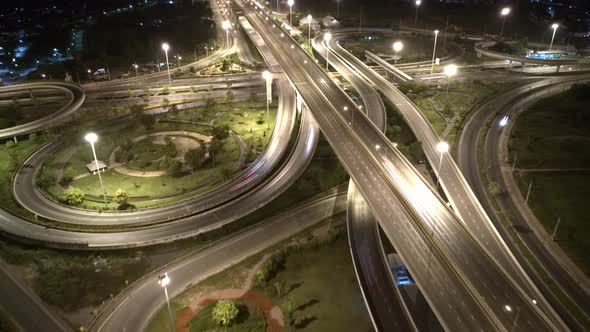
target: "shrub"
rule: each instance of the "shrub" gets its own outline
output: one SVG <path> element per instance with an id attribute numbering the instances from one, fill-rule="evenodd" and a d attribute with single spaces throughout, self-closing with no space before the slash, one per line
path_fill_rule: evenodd
<path id="1" fill-rule="evenodd" d="M 115 193 L 112 200 L 114 202 L 122 205 L 127 203 L 129 197 L 126 191 L 122 189 L 118 189 Z"/>
<path id="2" fill-rule="evenodd" d="M 37 177 L 36 179 L 36 183 L 38 187 L 43 189 L 47 188 L 56 183 L 56 177 L 54 173 L 53 172 L 41 171 Z"/>
<path id="3" fill-rule="evenodd" d="M 239 313 L 239 309 L 237 305 L 233 301 L 229 300 L 219 300 L 215 305 L 212 312 L 213 320 L 217 322 L 223 326 L 230 326 L 236 319 Z"/>
<path id="4" fill-rule="evenodd" d="M 77 188 L 73 187 L 69 187 L 68 189 L 64 190 L 64 194 L 66 199 L 67 204 L 72 205 L 77 205 L 81 204 L 84 200 L 84 192 L 81 190 Z"/>

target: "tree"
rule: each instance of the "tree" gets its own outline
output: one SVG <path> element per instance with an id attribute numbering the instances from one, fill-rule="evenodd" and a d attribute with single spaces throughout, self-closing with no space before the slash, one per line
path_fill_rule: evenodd
<path id="1" fill-rule="evenodd" d="M 212 128 L 213 136 L 218 140 L 223 140 L 229 137 L 229 126 L 227 125 L 222 125 L 220 126 L 216 126 Z"/>
<path id="2" fill-rule="evenodd" d="M 64 190 L 64 194 L 66 199 L 67 204 L 72 205 L 77 205 L 81 204 L 84 200 L 85 196 L 83 191 L 79 189 L 74 187 L 69 187 L 68 189 Z"/>
<path id="3" fill-rule="evenodd" d="M 127 203 L 129 197 L 126 191 L 122 189 L 117 189 L 112 199 L 112 201 L 118 204 L 122 205 Z"/>
<path id="4" fill-rule="evenodd" d="M 223 143 L 220 141 L 216 139 L 214 139 L 210 144 L 208 148 L 208 151 L 212 159 L 213 163 L 213 167 L 215 167 L 215 154 L 219 152 L 223 147 Z"/>
<path id="5" fill-rule="evenodd" d="M 230 104 L 232 103 L 234 99 L 234 95 L 232 91 L 227 91 L 225 98 L 225 102 Z"/>
<path id="6" fill-rule="evenodd" d="M 239 313 L 239 309 L 237 305 L 233 301 L 229 300 L 218 300 L 213 309 L 212 315 L 213 320 L 217 322 L 223 326 L 230 326 L 236 319 Z"/>
<path id="7" fill-rule="evenodd" d="M 498 183 L 493 181 L 488 184 L 488 192 L 492 195 L 496 195 L 500 193 L 500 187 Z"/>
<path id="8" fill-rule="evenodd" d="M 153 127 L 155 123 L 155 118 L 153 115 L 144 113 L 139 113 L 135 115 L 137 116 L 136 117 L 141 124 L 143 125 L 146 130 L 150 130 L 154 128 Z"/>
<path id="9" fill-rule="evenodd" d="M 38 187 L 43 189 L 47 188 L 56 183 L 56 177 L 54 173 L 53 172 L 49 172 L 42 170 L 38 175 L 36 179 L 36 183 Z"/>
<path id="10" fill-rule="evenodd" d="M 194 169 L 195 169 L 199 168 L 202 164 L 204 160 L 205 154 L 205 152 L 203 148 L 199 147 L 199 148 L 192 149 L 188 151 L 185 155 L 185 162 L 189 165 Z"/>
<path id="11" fill-rule="evenodd" d="M 172 159 L 169 164 L 167 169 L 166 172 L 169 176 L 178 177 L 180 177 L 182 174 L 182 166 L 181 162 L 175 159 Z"/>

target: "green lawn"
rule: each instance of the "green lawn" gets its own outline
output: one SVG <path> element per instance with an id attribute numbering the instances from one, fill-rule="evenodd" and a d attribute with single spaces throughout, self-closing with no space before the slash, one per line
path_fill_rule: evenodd
<path id="1" fill-rule="evenodd" d="M 244 303 L 237 302 L 239 313 L 235 323 L 228 327 L 221 327 L 218 323 L 213 320 L 213 310 L 214 304 L 211 304 L 202 309 L 196 317 L 190 322 L 190 332 L 218 332 L 261 332 L 265 331 L 266 323 L 263 315 L 255 310 L 255 308 L 248 308 Z"/>
<path id="2" fill-rule="evenodd" d="M 5 332 L 13 332 L 22 331 L 22 330 L 14 320 L 10 314 L 1 306 L 0 307 L 0 331 Z"/>
<path id="3" fill-rule="evenodd" d="M 31 154 L 43 144 L 43 139 L 39 137 L 33 140 L 26 140 L 20 141 L 17 145 L 10 142 L 0 145 L 0 199 L 2 202 L 2 208 L 21 214 L 30 215 L 27 211 L 21 208 L 14 200 L 12 194 L 12 187 L 11 183 L 13 174 L 17 167 Z"/>
<path id="4" fill-rule="evenodd" d="M 281 306 L 284 316 L 287 312 L 290 301 L 294 310 L 293 316 L 297 331 L 373 331 L 353 268 L 346 236 L 342 236 L 329 243 L 304 249 L 288 251 L 284 267 L 268 284 L 270 284 L 262 290 Z M 278 282 L 283 284 L 288 293 L 277 296 L 274 284 Z"/>
<path id="5" fill-rule="evenodd" d="M 364 51 L 367 50 L 373 53 L 381 53 L 391 55 L 395 54 L 392 47 L 394 42 L 399 41 L 403 42 L 403 49 L 399 52 L 400 60 L 397 62 L 401 64 L 411 62 L 429 60 L 432 58 L 432 49 L 434 40 L 434 36 L 415 35 L 417 36 L 405 35 L 392 38 L 378 34 L 372 35 L 370 40 L 364 35 L 358 36 L 346 40 L 345 46 L 347 50 L 359 58 L 364 59 Z M 437 49 L 437 57 L 444 57 L 447 53 L 447 49 L 443 50 L 441 44 Z"/>
<path id="6" fill-rule="evenodd" d="M 511 159 L 516 155 L 518 168 L 529 169 L 556 169 L 589 168 L 590 162 L 590 113 L 588 109 L 588 98 L 586 93 L 582 96 L 575 96 L 568 91 L 554 96 L 540 100 L 527 111 L 521 114 L 514 126 L 509 144 Z M 590 260 L 588 254 L 590 250 L 590 219 L 587 213 L 587 205 L 590 198 L 590 172 L 533 172 L 518 172 L 517 178 L 522 193 L 526 194 L 531 178 L 534 180 L 529 203 L 539 220 L 551 235 L 558 217 L 562 219 L 557 236 L 557 242 L 586 273 L 590 275 Z"/>
<path id="7" fill-rule="evenodd" d="M 105 252 L 97 254 L 66 252 L 48 249 L 42 249 L 11 244 L 0 241 L 0 255 L 10 264 L 26 267 L 36 293 L 45 301 L 66 311 L 71 311 L 87 306 L 96 305 L 109 298 L 111 294 L 115 295 L 126 286 L 126 281 L 130 283 L 147 272 L 149 263 L 141 253 L 132 251 L 109 253 Z"/>

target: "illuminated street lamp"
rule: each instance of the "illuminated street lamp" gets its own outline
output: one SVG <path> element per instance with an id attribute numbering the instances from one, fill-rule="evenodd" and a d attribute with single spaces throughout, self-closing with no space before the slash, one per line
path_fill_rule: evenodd
<path id="1" fill-rule="evenodd" d="M 96 169 L 101 187 L 103 194 L 103 198 L 105 206 L 107 206 L 106 193 L 102 180 L 102 178 L 100 172 L 100 167 L 98 162 L 94 144 L 97 141 L 98 137 L 95 133 L 89 133 L 85 135 L 84 139 L 89 143 L 90 143 L 95 163 Z"/>
<path id="2" fill-rule="evenodd" d="M 448 152 L 449 148 L 449 146 L 447 142 L 441 141 L 436 146 L 437 151 L 440 153 L 440 157 L 438 171 L 436 185 L 436 187 L 434 188 L 438 189 L 438 185 L 440 178 L 441 171 L 442 165 L 442 161 L 444 153 Z"/>
<path id="3" fill-rule="evenodd" d="M 92 72 L 89 68 L 87 71 L 90 82 L 92 79 L 91 72 Z"/>
<path id="4" fill-rule="evenodd" d="M 182 57 L 178 55 L 177 57 L 178 63 L 178 67 L 179 69 L 181 65 L 180 61 L 182 60 Z"/>
<path id="5" fill-rule="evenodd" d="M 396 64 L 400 58 L 399 53 L 403 48 L 404 45 L 403 44 L 401 41 L 395 41 L 393 45 L 393 49 L 395 53 L 395 55 L 394 59 Z"/>
<path id="6" fill-rule="evenodd" d="M 509 7 L 505 7 L 501 10 L 500 14 L 502 18 L 502 21 L 500 35 L 501 36 L 503 35 L 505 20 L 506 20 L 506 16 L 510 13 L 511 9 Z"/>
<path id="7" fill-rule="evenodd" d="M 168 74 L 169 84 L 170 88 L 172 86 L 171 79 L 169 63 L 168 56 L 168 51 L 170 47 L 168 43 L 164 43 L 162 44 L 162 48 L 165 52 L 165 55 L 167 68 Z"/>
<path id="8" fill-rule="evenodd" d="M 137 78 L 138 74 L 138 66 L 139 65 L 135 64 L 133 66 L 135 70 L 136 76 Z"/>
<path id="9" fill-rule="evenodd" d="M 46 79 L 46 75 L 45 74 L 41 74 L 41 76 L 45 81 Z"/>
<path id="10" fill-rule="evenodd" d="M 329 51 L 330 49 L 329 42 L 332 38 L 332 37 L 331 33 L 328 32 L 324 34 L 324 40 L 327 48 L 326 49 L 326 71 L 328 71 L 329 61 Z"/>
<path id="11" fill-rule="evenodd" d="M 166 299 L 169 316 L 170 322 L 170 331 L 174 332 L 174 322 L 170 305 L 167 287 L 170 283 L 170 279 L 167 273 L 163 273 L 165 274 L 159 276 L 158 279 L 158 284 L 162 287 L 163 287 Z"/>
<path id="12" fill-rule="evenodd" d="M 432 58 L 431 69 L 431 75 L 433 72 L 433 70 L 435 62 L 435 55 L 436 51 L 437 37 L 439 33 L 439 30 L 434 30 L 435 37 L 434 40 L 433 54 Z"/>
<path id="13" fill-rule="evenodd" d="M 289 10 L 289 16 L 290 20 L 289 20 L 291 27 L 292 25 L 292 7 L 294 4 L 294 0 L 288 0 Z"/>
<path id="14" fill-rule="evenodd" d="M 415 20 L 414 24 L 415 26 L 417 25 L 418 15 L 418 9 L 421 4 L 421 0 L 416 0 L 415 3 L 416 8 L 415 15 Z"/>
<path id="15" fill-rule="evenodd" d="M 226 31 L 226 42 L 229 46 L 229 30 L 231 27 L 231 22 L 230 24 L 229 20 L 224 20 L 222 24 L 222 28 Z"/>
<path id="16" fill-rule="evenodd" d="M 271 129 L 270 128 L 269 106 L 272 100 L 272 80 L 273 82 L 272 74 L 268 71 L 264 71 L 262 74 L 263 79 L 265 79 L 266 85 L 266 98 L 267 118 L 267 129 Z"/>
<path id="17" fill-rule="evenodd" d="M 454 64 L 450 64 L 446 66 L 445 66 L 443 72 L 444 70 L 444 73 L 448 78 L 446 93 L 446 98 L 448 103 L 448 95 L 449 87 L 452 76 L 456 75 L 457 71 L 457 66 Z"/>
<path id="18" fill-rule="evenodd" d="M 559 25 L 557 23 L 553 23 L 555 24 L 552 24 L 551 28 L 553 29 L 553 32 L 550 45 L 549 50 L 550 52 L 551 50 L 553 45 L 554 39 L 556 32 L 557 28 L 558 30 Z"/>
<path id="19" fill-rule="evenodd" d="M 309 13 L 307 17 L 308 21 L 308 40 L 309 46 L 311 49 L 311 27 L 312 15 L 310 14 Z"/>

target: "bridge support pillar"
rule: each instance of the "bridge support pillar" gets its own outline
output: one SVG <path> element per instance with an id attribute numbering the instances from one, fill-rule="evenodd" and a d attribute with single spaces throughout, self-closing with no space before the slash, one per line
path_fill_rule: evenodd
<path id="1" fill-rule="evenodd" d="M 556 68 L 556 73 L 559 73 L 560 71 L 560 69 L 561 65 L 557 65 Z"/>
<path id="2" fill-rule="evenodd" d="M 511 60 L 509 60 L 509 64 L 508 68 L 511 69 L 512 67 L 512 65 L 513 61 Z"/>
<path id="3" fill-rule="evenodd" d="M 14 136 L 13 139 L 15 143 L 18 143 L 18 140 L 16 136 Z"/>

